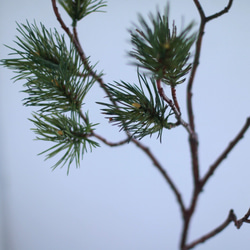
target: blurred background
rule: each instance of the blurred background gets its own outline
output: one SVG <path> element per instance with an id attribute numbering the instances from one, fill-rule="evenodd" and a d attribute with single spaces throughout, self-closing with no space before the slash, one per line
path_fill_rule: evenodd
<path id="1" fill-rule="evenodd" d="M 30 129 L 34 125 L 26 118 L 31 118 L 32 108 L 24 108 L 21 100 L 27 96 L 21 92 L 24 81 L 15 83 L 10 79 L 16 75 L 6 68 L 0 67 L 0 192 L 0 250 L 66 250 L 70 249 L 79 250 L 167 250 L 178 249 L 181 226 L 180 211 L 173 193 L 151 161 L 137 148 L 131 144 L 116 148 L 110 148 L 104 145 L 85 155 L 78 170 L 73 163 L 68 177 L 66 167 L 52 171 L 50 167 L 55 163 L 56 159 L 44 161 L 44 156 L 36 155 L 51 146 L 51 144 L 32 140 L 36 137 Z M 249 77 L 250 55 L 249 1 L 235 1 L 229 13 L 207 24 L 202 49 L 200 64 L 195 80 L 193 100 L 196 126 L 200 141 L 199 145 L 201 172 L 202 176 L 210 166 L 240 130 L 250 114 L 250 82 Z M 157 5 L 160 10 L 166 6 L 167 1 L 153 0 L 108 0 L 107 13 L 94 13 L 78 24 L 79 35 L 86 55 L 90 56 L 93 63 L 98 62 L 97 69 L 105 73 L 104 82 L 123 81 L 137 83 L 136 69 L 128 63 L 127 51 L 131 49 L 128 30 L 137 20 L 138 12 L 146 16 L 150 11 L 155 13 Z M 249 181 L 250 169 L 250 130 L 222 164 L 207 184 L 199 201 L 189 234 L 189 242 L 215 228 L 225 220 L 231 208 L 239 218 L 243 217 L 250 205 L 250 185 Z M 181 126 L 173 130 L 164 132 L 162 144 L 155 137 L 142 139 L 142 143 L 149 146 L 158 158 L 181 191 L 186 204 L 190 204 L 190 195 L 192 191 L 191 164 L 186 132 Z M 10 51 L 3 44 L 15 47 L 16 23 L 34 22 L 42 22 L 47 28 L 56 29 L 63 33 L 52 11 L 51 1 L 27 0 L 9 0 L 0 2 L 0 58 L 7 58 Z M 239 231 L 231 224 L 222 232 L 204 244 L 198 245 L 195 249 L 204 250 L 235 249 L 248 250 L 249 246 L 250 225 L 244 224 Z M 109 123 L 100 113 L 100 108 L 94 101 L 104 101 L 104 94 L 96 84 L 87 97 L 83 110 L 88 110 L 93 123 L 100 123 L 97 132 L 113 142 L 123 139 L 125 135 Z M 171 0 L 170 5 L 170 20 L 174 20 L 179 30 L 194 20 L 196 24 L 194 30 L 199 28 L 199 15 L 192 0 Z M 200 1 L 207 16 L 223 9 L 228 4 L 226 0 Z M 176 89 L 184 118 L 186 119 L 185 82 Z M 63 18 L 68 25 L 72 24 L 63 9 L 59 8 Z"/>

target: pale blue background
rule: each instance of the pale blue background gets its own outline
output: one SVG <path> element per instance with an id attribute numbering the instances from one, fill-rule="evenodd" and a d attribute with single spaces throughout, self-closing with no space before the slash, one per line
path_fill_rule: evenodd
<path id="1" fill-rule="evenodd" d="M 0 105 L 1 109 L 0 138 L 1 145 L 0 156 L 0 200 L 1 204 L 0 229 L 0 250 L 138 250 L 176 250 L 180 233 L 181 218 L 175 198 L 165 181 L 145 155 L 133 145 L 128 145 L 118 148 L 109 148 L 104 145 L 85 156 L 80 169 L 75 169 L 74 164 L 68 177 L 65 168 L 51 171 L 52 160 L 44 162 L 44 157 L 36 155 L 50 145 L 32 140 L 36 137 L 30 129 L 32 125 L 28 120 L 33 109 L 23 107 L 21 100 L 26 96 L 19 92 L 22 88 L 22 82 L 14 83 L 9 79 L 15 75 L 10 70 L 0 67 Z M 249 78 L 250 62 L 250 2 L 247 0 L 235 1 L 229 13 L 207 25 L 205 34 L 200 66 L 196 75 L 194 89 L 195 121 L 200 140 L 200 160 L 202 175 L 244 124 L 246 117 L 250 115 L 250 82 Z M 137 12 L 146 14 L 157 6 L 165 6 L 166 1 L 140 0 L 109 0 L 106 14 L 94 14 L 79 24 L 79 34 L 87 55 L 91 55 L 93 63 L 99 61 L 98 68 L 105 71 L 104 81 L 122 80 L 136 82 L 136 70 L 128 64 L 126 53 L 130 48 L 128 29 L 137 18 Z M 220 224 L 227 216 L 231 207 L 240 218 L 248 211 L 250 203 L 250 146 L 250 130 L 244 137 L 208 183 L 199 202 L 189 236 L 190 241 L 204 234 Z M 50 0 L 27 0 L 9 0 L 0 2 L 0 58 L 6 58 L 9 51 L 2 44 L 14 46 L 13 39 L 17 35 L 15 22 L 40 21 L 49 28 L 60 28 L 53 14 Z M 162 145 L 154 138 L 141 141 L 149 145 L 173 178 L 185 197 L 185 204 L 189 203 L 191 189 L 190 158 L 186 131 L 180 127 L 174 130 L 165 132 Z M 239 230 L 232 225 L 211 240 L 195 249 L 204 250 L 238 249 L 249 250 L 250 225 L 246 224 Z M 96 131 L 114 142 L 125 137 L 113 127 L 101 116 L 95 101 L 103 101 L 104 93 L 96 86 L 87 98 L 90 104 L 83 106 L 90 109 L 90 117 L 93 121 L 102 123 Z M 175 18 L 177 25 L 187 24 L 194 19 L 198 26 L 199 16 L 192 0 L 171 0 L 171 18 Z M 225 7 L 227 0 L 202 1 L 205 12 L 211 14 Z M 177 90 L 184 117 L 186 119 L 184 82 Z M 65 18 L 65 13 L 59 9 Z"/>

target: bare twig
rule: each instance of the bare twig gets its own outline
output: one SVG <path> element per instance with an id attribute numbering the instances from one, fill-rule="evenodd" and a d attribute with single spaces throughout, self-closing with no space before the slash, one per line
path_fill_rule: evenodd
<path id="1" fill-rule="evenodd" d="M 201 19 L 204 19 L 205 18 L 205 14 L 201 5 L 199 1 L 200 0 L 193 0 L 200 15 Z"/>
<path id="2" fill-rule="evenodd" d="M 248 117 L 244 125 L 240 131 L 236 136 L 229 144 L 227 147 L 217 159 L 210 167 L 208 171 L 204 177 L 201 181 L 201 186 L 204 186 L 208 180 L 213 174 L 214 172 L 222 161 L 224 160 L 231 151 L 238 143 L 243 137 L 246 131 L 249 129 L 250 125 L 250 117 Z"/>
<path id="3" fill-rule="evenodd" d="M 53 12 L 54 10 L 55 15 L 63 30 L 67 33 L 71 40 L 73 40 L 73 36 L 70 30 L 66 25 L 62 19 L 60 15 L 56 4 L 56 0 L 51 0 L 52 2 Z"/>
<path id="4" fill-rule="evenodd" d="M 207 234 L 203 236 L 197 240 L 187 245 L 182 249 L 185 250 L 190 249 L 192 248 L 198 244 L 203 243 L 207 240 L 219 233 L 223 230 L 233 221 L 234 221 L 235 217 L 233 210 L 230 210 L 229 214 L 225 221 L 219 226 Z"/>
<path id="5" fill-rule="evenodd" d="M 111 147 L 120 146 L 124 144 L 129 142 L 130 141 L 130 137 L 129 136 L 125 139 L 119 142 L 113 143 L 115 142 L 110 142 L 106 139 L 100 135 L 99 135 L 93 131 L 88 135 L 91 136 L 92 136 L 103 142 L 105 144 Z M 80 115 L 80 117 L 84 120 L 87 125 L 88 121 L 86 117 L 83 113 L 81 109 L 79 113 Z"/>
<path id="6" fill-rule="evenodd" d="M 234 223 L 237 229 L 239 229 L 243 224 L 244 223 L 250 223 L 250 219 L 248 219 L 250 216 L 250 207 L 248 211 L 241 219 L 237 220 L 237 218 L 235 215 L 234 219 Z"/>
<path id="7" fill-rule="evenodd" d="M 179 105 L 176 94 L 176 88 L 173 86 L 171 86 L 171 92 L 174 103 L 174 104 L 179 112 L 181 116 L 181 113 Z"/>
<path id="8" fill-rule="evenodd" d="M 175 116 L 178 122 L 184 126 L 190 135 L 191 138 L 193 138 L 193 140 L 197 140 L 197 136 L 196 135 L 187 122 L 186 122 L 181 118 L 181 114 L 177 107 L 175 105 L 173 101 L 165 95 L 164 91 L 161 85 L 161 80 L 159 79 L 156 80 L 157 86 L 157 87 L 159 94 L 163 99 L 165 101 L 166 101 L 171 108 L 175 114 Z"/>
<path id="9" fill-rule="evenodd" d="M 124 144 L 129 142 L 130 140 L 130 138 L 127 138 L 119 142 L 113 143 L 115 142 L 110 142 L 106 139 L 99 135 L 94 132 L 92 132 L 91 135 L 103 142 L 105 144 L 111 147 L 119 146 L 124 145 Z"/>
<path id="10" fill-rule="evenodd" d="M 206 22 L 207 22 L 218 17 L 222 16 L 222 15 L 227 13 L 230 9 L 232 5 L 233 1 L 234 0 L 229 0 L 228 5 L 221 11 L 213 15 L 206 17 Z"/>
<path id="11" fill-rule="evenodd" d="M 250 220 L 248 219 L 250 216 L 250 207 L 248 211 L 241 219 L 237 220 L 237 218 L 232 209 L 229 212 L 228 216 L 224 222 L 213 230 L 200 238 L 185 246 L 183 249 L 184 250 L 190 249 L 194 247 L 198 244 L 203 243 L 209 239 L 216 235 L 226 228 L 231 222 L 235 222 L 234 223 L 238 230 L 242 225 L 244 223 L 250 223 Z"/>
<path id="12" fill-rule="evenodd" d="M 132 138 L 131 140 L 146 153 L 152 161 L 155 166 L 160 172 L 163 176 L 164 178 L 167 182 L 174 193 L 177 199 L 179 205 L 181 209 L 182 214 L 184 214 L 186 210 L 185 208 L 181 194 L 176 186 L 172 180 L 167 172 L 155 157 L 152 153 L 149 148 L 140 143 L 139 141 Z"/>

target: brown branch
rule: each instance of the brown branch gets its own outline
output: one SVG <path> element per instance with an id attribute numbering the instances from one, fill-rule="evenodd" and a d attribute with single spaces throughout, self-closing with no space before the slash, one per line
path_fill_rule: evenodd
<path id="1" fill-rule="evenodd" d="M 174 104 L 181 115 L 181 113 L 179 105 L 176 94 L 176 90 L 174 86 L 171 86 L 171 92 L 174 103 Z"/>
<path id="2" fill-rule="evenodd" d="M 195 184 L 194 187 L 193 195 L 192 196 L 192 200 L 190 206 L 190 208 L 185 211 L 183 218 L 184 222 L 182 231 L 180 244 L 181 250 L 185 246 L 187 239 L 190 223 L 192 216 L 194 213 L 198 199 L 199 195 L 201 191 L 198 184 Z"/>
<path id="3" fill-rule="evenodd" d="M 233 211 L 234 210 L 230 210 L 229 214 L 225 221 L 219 226 L 207 234 L 203 236 L 197 240 L 193 242 L 190 244 L 186 245 L 183 249 L 184 250 L 190 249 L 197 245 L 198 244 L 203 243 L 207 240 L 219 233 L 227 227 L 231 222 L 235 220 L 235 215 Z"/>
<path id="4" fill-rule="evenodd" d="M 88 136 L 92 136 L 103 142 L 105 144 L 111 147 L 120 146 L 124 144 L 129 142 L 130 141 L 130 137 L 129 136 L 125 139 L 119 142 L 113 143 L 114 142 L 109 142 L 108 140 L 94 132 L 93 130 Z M 83 113 L 81 109 L 79 113 L 80 115 L 80 116 L 85 122 L 87 124 L 89 123 L 87 118 L 86 117 Z"/>
<path id="5" fill-rule="evenodd" d="M 195 128 L 194 115 L 192 99 L 193 94 L 192 91 L 194 79 L 196 74 L 199 63 L 200 57 L 201 47 L 206 23 L 211 20 L 219 16 L 220 16 L 228 11 L 232 4 L 232 0 L 229 0 L 229 4 L 227 6 L 224 10 L 213 15 L 207 18 L 199 1 L 200 0 L 193 0 L 199 13 L 201 21 L 200 20 L 200 25 L 195 49 L 195 53 L 192 70 L 191 69 L 190 77 L 188 82 L 186 94 L 187 104 L 188 122 L 191 129 L 193 131 L 193 135 L 197 135 Z M 198 150 L 198 146 L 199 142 L 197 136 L 195 138 L 191 136 L 192 134 L 190 134 L 189 143 L 191 154 L 192 164 L 192 168 L 194 184 L 194 189 L 191 202 L 190 207 L 186 212 L 184 219 L 183 231 L 182 233 L 180 246 L 183 250 L 186 243 L 191 218 L 195 210 L 198 198 L 206 181 L 201 182 L 199 175 L 199 167 Z"/>
<path id="6" fill-rule="evenodd" d="M 158 79 L 156 81 L 158 91 L 160 96 L 162 97 L 164 101 L 166 101 L 171 108 L 175 114 L 176 120 L 177 118 L 178 123 L 182 124 L 186 129 L 190 135 L 194 140 L 197 140 L 197 136 L 191 128 L 190 125 L 181 118 L 181 114 L 180 112 L 175 105 L 172 100 L 168 98 L 165 94 L 163 89 L 161 85 L 161 81 L 162 80 Z"/>
<path id="7" fill-rule="evenodd" d="M 174 193 L 177 199 L 179 205 L 181 209 L 182 214 L 184 214 L 186 210 L 185 208 L 181 194 L 178 190 L 176 186 L 170 177 L 165 169 L 161 165 L 152 153 L 149 148 L 140 143 L 139 141 L 132 138 L 131 140 L 146 153 L 152 161 L 156 168 L 158 169 L 165 179 Z"/>
<path id="8" fill-rule="evenodd" d="M 250 220 L 248 219 L 250 216 L 250 207 L 248 211 L 241 219 L 237 220 L 237 218 L 233 210 L 231 209 L 229 212 L 228 216 L 224 222 L 219 226 L 207 234 L 189 244 L 184 247 L 183 250 L 191 249 L 192 248 L 201 243 L 203 243 L 209 239 L 216 235 L 222 231 L 232 222 L 234 222 L 235 225 L 238 230 L 242 225 L 244 223 L 250 223 Z"/>
<path id="9" fill-rule="evenodd" d="M 206 22 L 210 21 L 211 20 L 219 17 L 222 16 L 222 15 L 227 13 L 230 9 L 232 5 L 233 1 L 234 0 L 229 0 L 228 5 L 221 11 L 213 15 L 206 17 Z"/>
<path id="10" fill-rule="evenodd" d="M 191 71 L 190 76 L 187 87 L 187 94 L 186 92 L 187 98 L 187 107 L 189 123 L 193 131 L 194 129 L 195 131 L 194 118 L 193 108 L 192 101 L 192 90 L 194 79 L 199 63 L 200 54 L 202 41 L 203 36 L 204 32 L 205 24 L 205 22 L 202 18 L 200 25 L 198 36 L 196 43 L 195 53 L 192 70 Z"/>
<path id="11" fill-rule="evenodd" d="M 71 33 L 69 28 L 66 25 L 62 19 L 60 15 L 56 4 L 56 0 L 51 0 L 53 9 L 56 17 L 62 28 L 68 35 L 73 42 L 74 39 L 72 33 Z"/>
<path id="12" fill-rule="evenodd" d="M 105 144 L 111 147 L 119 146 L 124 145 L 124 144 L 129 142 L 130 140 L 130 138 L 127 138 L 119 142 L 114 143 L 112 142 L 107 141 L 106 139 L 99 135 L 94 132 L 92 132 L 91 135 L 95 137 L 101 141 Z"/>
<path id="13" fill-rule="evenodd" d="M 217 159 L 210 167 L 208 171 L 204 177 L 201 181 L 201 186 L 204 186 L 208 180 L 213 174 L 214 172 L 222 161 L 223 161 L 236 145 L 243 137 L 246 131 L 249 129 L 250 125 L 250 117 L 248 117 L 244 125 L 240 131 L 236 136 L 229 144 L 227 147 Z"/>
<path id="14" fill-rule="evenodd" d="M 241 229 L 240 228 L 243 224 L 244 223 L 250 223 L 250 220 L 248 219 L 250 216 L 250 207 L 248 211 L 241 219 L 237 220 L 236 215 L 234 219 L 234 223 L 237 229 Z"/>
<path id="15" fill-rule="evenodd" d="M 193 0 L 200 15 L 201 19 L 204 19 L 205 18 L 205 14 L 201 5 L 199 1 L 200 0 Z"/>

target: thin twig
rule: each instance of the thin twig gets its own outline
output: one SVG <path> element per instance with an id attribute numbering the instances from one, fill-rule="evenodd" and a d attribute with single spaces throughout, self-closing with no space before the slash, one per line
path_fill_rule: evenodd
<path id="1" fill-rule="evenodd" d="M 130 137 L 129 136 L 125 139 L 119 142 L 113 143 L 114 142 L 110 142 L 106 139 L 100 135 L 99 135 L 93 131 L 88 135 L 91 136 L 92 136 L 103 142 L 105 144 L 111 147 L 119 146 L 129 142 L 130 141 Z M 86 124 L 88 124 L 88 120 L 84 114 L 83 113 L 81 109 L 80 109 L 79 113 L 81 118 L 85 121 Z"/>
<path id="2" fill-rule="evenodd" d="M 101 136 L 97 134 L 94 132 L 92 132 L 91 135 L 103 142 L 105 144 L 111 147 L 119 146 L 124 145 L 124 144 L 129 142 L 130 140 L 130 138 L 127 138 L 119 142 L 113 143 L 115 142 L 110 142 Z"/>
<path id="3" fill-rule="evenodd" d="M 174 104 L 179 112 L 181 116 L 181 113 L 179 105 L 176 94 L 176 88 L 173 86 L 171 86 L 171 92 L 174 103 Z"/>
<path id="4" fill-rule="evenodd" d="M 240 131 L 232 141 L 231 141 L 227 147 L 221 154 L 217 159 L 210 167 L 208 171 L 204 177 L 201 181 L 201 186 L 204 186 L 208 180 L 213 174 L 216 169 L 217 169 L 219 165 L 227 156 L 238 143 L 243 137 L 246 131 L 249 129 L 250 125 L 250 117 L 248 117 L 244 125 Z"/>
<path id="5" fill-rule="evenodd" d="M 248 211 L 241 219 L 237 220 L 236 215 L 234 219 L 234 223 L 237 229 L 241 229 L 240 228 L 243 224 L 244 223 L 250 223 L 250 220 L 248 219 L 250 216 L 250 207 Z"/>
<path id="6" fill-rule="evenodd" d="M 210 21 L 211 20 L 219 17 L 222 16 L 222 15 L 227 13 L 230 9 L 232 5 L 233 1 L 234 0 L 229 0 L 228 5 L 221 11 L 213 15 L 206 17 L 206 22 Z"/>
<path id="7" fill-rule="evenodd" d="M 66 25 L 62 19 L 60 15 L 56 4 L 56 0 L 51 0 L 52 2 L 52 6 L 56 17 L 62 28 L 68 35 L 72 41 L 74 40 L 73 35 L 70 30 Z"/>
<path id="8" fill-rule="evenodd" d="M 200 238 L 187 245 L 183 248 L 183 250 L 187 250 L 192 248 L 201 243 L 203 243 L 209 239 L 216 235 L 226 228 L 231 222 L 234 222 L 235 225 L 238 230 L 243 224 L 244 223 L 250 223 L 250 220 L 248 219 L 250 216 L 250 207 L 248 211 L 241 219 L 237 220 L 237 218 L 233 210 L 231 209 L 229 212 L 228 216 L 224 222 L 213 230 Z"/>
<path id="9" fill-rule="evenodd" d="M 163 99 L 165 101 L 166 101 L 171 108 L 175 114 L 176 120 L 177 118 L 178 123 L 182 124 L 186 129 L 190 135 L 194 140 L 197 140 L 197 136 L 196 135 L 187 122 L 186 122 L 181 118 L 181 114 L 180 112 L 175 105 L 172 100 L 168 98 L 165 94 L 163 89 L 161 85 L 161 80 L 159 79 L 156 80 L 157 87 L 159 94 Z"/>
<path id="10" fill-rule="evenodd" d="M 203 243 L 207 240 L 219 233 L 227 227 L 231 222 L 235 220 L 235 216 L 233 210 L 230 210 L 230 211 L 227 218 L 226 219 L 222 224 L 207 234 L 203 236 L 197 240 L 187 245 L 182 249 L 185 250 L 190 249 L 192 248 L 198 244 Z"/>
<path id="11" fill-rule="evenodd" d="M 205 18 L 205 14 L 202 7 L 201 6 L 200 2 L 198 1 L 200 0 L 193 0 L 200 15 L 201 19 L 204 19 Z"/>
<path id="12" fill-rule="evenodd" d="M 181 209 L 182 214 L 184 214 L 186 210 L 185 208 L 181 194 L 176 186 L 170 177 L 167 172 L 155 157 L 152 153 L 149 148 L 140 143 L 139 141 L 132 138 L 131 140 L 146 153 L 152 161 L 153 163 L 163 176 L 164 178 L 170 186 L 176 197 L 179 205 Z"/>

